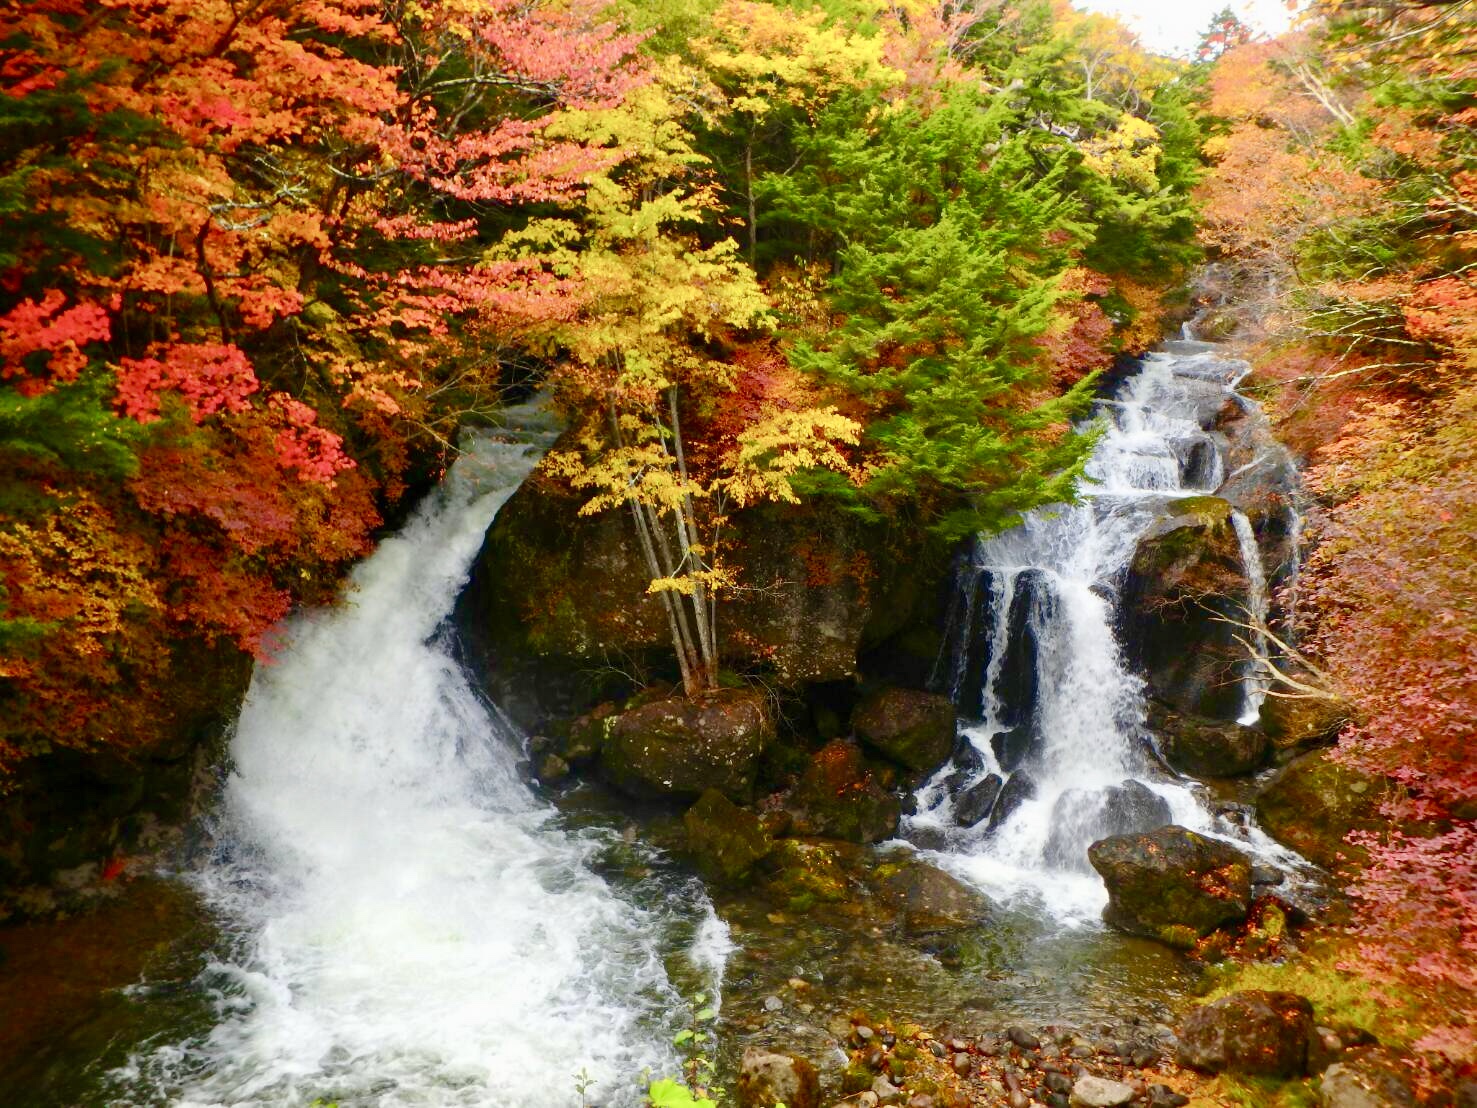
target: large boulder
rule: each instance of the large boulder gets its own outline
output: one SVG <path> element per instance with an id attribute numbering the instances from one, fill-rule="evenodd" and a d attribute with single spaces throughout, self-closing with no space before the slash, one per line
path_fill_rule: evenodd
<path id="1" fill-rule="evenodd" d="M 1172 710 L 1162 704 L 1150 701 L 1148 723 L 1158 742 L 1158 748 L 1166 763 L 1178 772 L 1197 778 L 1212 778 L 1242 776 L 1258 770 L 1267 760 L 1271 745 L 1267 735 L 1260 727 L 1210 719 Z"/>
<path id="2" fill-rule="evenodd" d="M 1319 750 L 1299 757 L 1284 767 L 1256 799 L 1257 818 L 1266 832 L 1320 866 L 1331 869 L 1338 868 L 1345 860 L 1359 862 L 1366 857 L 1365 851 L 1344 841 L 1352 831 L 1381 831 L 1386 825 L 1379 808 L 1396 787 L 1386 779 L 1371 777 L 1334 761 L 1329 750 Z"/>
<path id="3" fill-rule="evenodd" d="M 901 802 L 879 784 L 857 745 L 840 739 L 828 744 L 813 756 L 786 801 L 794 832 L 799 835 L 835 838 L 857 843 L 871 843 L 891 838 L 896 834 L 901 814 Z"/>
<path id="4" fill-rule="evenodd" d="M 578 511 L 586 498 L 540 469 L 504 505 L 488 532 L 453 617 L 475 663 L 504 708 L 527 727 L 538 727 L 547 715 L 573 717 L 603 697 L 622 691 L 623 670 L 669 668 L 672 655 L 669 627 L 659 600 L 648 592 L 649 574 L 628 512 L 613 510 L 582 517 Z M 724 662 L 738 668 L 765 667 L 787 685 L 854 677 L 865 631 L 881 611 L 878 634 L 907 617 L 917 589 L 901 591 L 887 532 L 822 499 L 801 505 L 767 505 L 734 512 L 725 533 L 725 559 L 745 587 L 724 598 L 720 616 L 720 647 Z"/>
<path id="5" fill-rule="evenodd" d="M 692 797 L 710 788 L 736 799 L 746 798 L 752 787 L 760 756 L 775 734 L 764 694 L 751 689 L 723 689 L 690 698 L 673 697 L 657 700 L 623 712 L 609 724 L 599 757 L 602 771 L 617 788 L 637 798 Z"/>
<path id="6" fill-rule="evenodd" d="M 1024 804 L 1037 794 L 1037 785 L 1034 777 L 1027 769 L 1019 769 L 1013 772 L 1000 791 L 989 816 L 988 829 L 993 831 L 1003 824 Z"/>
<path id="7" fill-rule="evenodd" d="M 1004 780 L 997 774 L 991 773 L 958 791 L 954 798 L 954 813 L 956 822 L 963 827 L 973 827 L 990 816 L 1002 792 Z"/>
<path id="8" fill-rule="evenodd" d="M 738 807 L 716 790 L 708 789 L 684 815 L 689 850 L 696 860 L 699 868 L 708 879 L 721 884 L 739 884 L 749 878 L 755 866 L 773 850 L 774 843 L 757 815 Z"/>
<path id="9" fill-rule="evenodd" d="M 818 1108 L 820 1101 L 820 1085 L 816 1070 L 808 1061 L 798 1056 L 766 1050 L 756 1047 L 747 1047 L 742 1057 L 738 1081 L 737 1101 L 740 1108 L 771 1108 L 782 1103 L 787 1108 Z"/>
<path id="10" fill-rule="evenodd" d="M 988 917 L 990 905 L 983 895 L 941 870 L 920 861 L 909 860 L 896 866 L 884 865 L 876 885 L 878 897 L 899 912 L 903 931 L 913 935 L 933 934 L 970 928 L 979 925 Z"/>
<path id="11" fill-rule="evenodd" d="M 1183 1020 L 1178 1031 L 1177 1057 L 1180 1064 L 1203 1072 L 1288 1078 L 1304 1075 L 1310 1040 L 1314 1034 L 1313 1007 L 1306 997 L 1293 993 L 1250 990 L 1231 994 L 1212 1003 L 1193 1009 Z"/>
<path id="12" fill-rule="evenodd" d="M 1231 721 L 1239 713 L 1242 695 L 1239 674 L 1247 652 L 1237 640 L 1238 628 L 1226 620 L 1244 619 L 1250 588 L 1232 518 L 1232 505 L 1221 498 L 1205 496 L 1171 501 L 1168 515 L 1148 531 L 1136 548 L 1122 592 L 1121 627 L 1126 656 L 1145 675 L 1150 694 L 1176 711 Z"/>
<path id="13" fill-rule="evenodd" d="M 925 773 L 931 772 L 949 758 L 954 747 L 956 726 L 954 703 L 947 697 L 932 693 L 902 688 L 885 688 L 865 698 L 853 713 L 852 726 L 856 736 L 862 743 L 909 770 Z"/>
<path id="14" fill-rule="evenodd" d="M 1102 877 L 1110 897 L 1102 918 L 1121 931 L 1150 937 L 1179 948 L 1189 948 L 1195 941 L 1224 925 L 1246 919 L 1251 900 L 1250 859 L 1238 849 L 1171 824 L 1147 833 L 1110 837 L 1089 846 L 1088 860 Z"/>

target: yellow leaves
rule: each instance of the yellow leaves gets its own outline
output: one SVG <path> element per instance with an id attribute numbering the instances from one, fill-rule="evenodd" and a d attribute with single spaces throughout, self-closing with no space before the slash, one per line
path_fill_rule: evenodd
<path id="1" fill-rule="evenodd" d="M 730 109 L 759 118 L 769 113 L 775 105 L 787 105 L 811 113 L 839 89 L 890 88 L 901 84 L 904 75 L 884 61 L 886 39 L 878 33 L 870 36 L 848 32 L 838 25 L 826 26 L 827 16 L 821 9 L 802 12 L 747 0 L 731 0 L 712 16 L 713 35 L 694 44 L 699 59 L 728 97 Z"/>
<path id="2" fill-rule="evenodd" d="M 1086 165 L 1095 172 L 1112 179 L 1124 181 L 1146 193 L 1158 189 L 1157 168 L 1162 149 L 1158 142 L 1159 133 L 1153 124 L 1125 112 L 1112 132 L 1084 141 L 1081 147 Z"/>
<path id="3" fill-rule="evenodd" d="M 777 412 L 737 436 L 737 449 L 725 464 L 725 474 L 715 483 L 739 509 L 759 501 L 799 502 L 791 482 L 796 475 L 807 470 L 826 469 L 856 478 L 853 468 L 841 446 L 858 444 L 861 428 L 857 422 L 841 414 L 833 407 Z"/>

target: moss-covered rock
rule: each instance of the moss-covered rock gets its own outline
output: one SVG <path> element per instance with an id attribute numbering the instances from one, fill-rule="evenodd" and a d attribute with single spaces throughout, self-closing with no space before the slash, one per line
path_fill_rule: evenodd
<path id="1" fill-rule="evenodd" d="M 928 935 L 971 928 L 984 922 L 989 916 L 990 904 L 983 895 L 941 870 L 920 861 L 910 859 L 896 865 L 883 865 L 877 872 L 875 886 L 878 898 L 899 913 L 899 921 L 905 933 L 912 935 Z"/>
<path id="2" fill-rule="evenodd" d="M 909 770 L 929 774 L 948 759 L 953 749 L 956 729 L 955 706 L 950 698 L 929 692 L 900 688 L 884 688 L 867 697 L 857 706 L 852 718 L 853 731 L 859 740 L 879 753 Z"/>
<path id="3" fill-rule="evenodd" d="M 1367 852 L 1343 841 L 1353 831 L 1381 831 L 1386 825 L 1380 814 L 1381 805 L 1397 787 L 1386 779 L 1371 777 L 1334 762 L 1328 749 L 1305 754 L 1285 766 L 1257 798 L 1256 807 L 1259 823 L 1269 834 L 1320 866 L 1334 870 L 1346 861 L 1361 863 Z"/>
<path id="4" fill-rule="evenodd" d="M 1260 724 L 1277 751 L 1288 752 L 1332 744 L 1353 716 L 1352 708 L 1343 700 L 1306 697 L 1268 696 L 1260 708 Z"/>
<path id="5" fill-rule="evenodd" d="M 600 755 L 601 770 L 621 791 L 638 798 L 695 796 L 711 788 L 734 799 L 745 799 L 751 791 L 759 759 L 775 733 L 763 693 L 747 689 L 722 689 L 691 698 L 670 696 L 621 712 L 610 725 Z"/>
<path id="6" fill-rule="evenodd" d="M 896 835 L 901 813 L 901 802 L 880 784 L 855 743 L 838 740 L 829 743 L 812 757 L 799 781 L 785 800 L 795 832 L 801 835 L 831 837 L 858 843 L 878 842 Z"/>
<path id="7" fill-rule="evenodd" d="M 1242 698 L 1238 670 L 1247 654 L 1237 639 L 1237 627 L 1225 621 L 1244 618 L 1250 589 L 1228 501 L 1203 495 L 1170 502 L 1168 515 L 1140 539 L 1123 590 L 1121 615 L 1124 646 L 1130 661 L 1144 672 L 1151 695 L 1174 710 L 1216 719 L 1235 719 Z"/>
<path id="8" fill-rule="evenodd" d="M 805 912 L 819 903 L 843 903 L 859 891 L 858 875 L 864 863 L 856 846 L 842 842 L 788 838 L 777 841 L 763 864 L 765 893 L 778 904 L 793 911 Z"/>
<path id="9" fill-rule="evenodd" d="M 701 872 L 713 882 L 730 885 L 741 884 L 749 878 L 757 864 L 773 850 L 773 841 L 757 815 L 733 804 L 719 792 L 709 788 L 683 816 L 689 850 L 694 857 Z"/>
<path id="10" fill-rule="evenodd" d="M 1172 824 L 1147 833 L 1111 837 L 1092 844 L 1088 852 L 1089 862 L 1103 878 L 1110 900 L 1102 915 L 1105 921 L 1116 928 L 1184 948 L 1223 925 L 1246 919 L 1251 903 L 1250 860 L 1241 850 Z"/>
<path id="11" fill-rule="evenodd" d="M 740 1108 L 771 1108 L 781 1104 L 789 1108 L 820 1108 L 820 1083 L 815 1069 L 808 1061 L 795 1055 L 748 1047 L 741 1058 L 736 1101 Z"/>
<path id="12" fill-rule="evenodd" d="M 1188 713 L 1174 711 L 1159 703 L 1150 701 L 1148 723 L 1157 740 L 1160 753 L 1168 764 L 1180 773 L 1199 778 L 1242 776 L 1253 772 L 1266 763 L 1271 747 L 1269 738 L 1260 727 L 1209 719 Z"/>
<path id="13" fill-rule="evenodd" d="M 1310 1041 L 1314 1033 L 1313 1007 L 1307 998 L 1294 993 L 1251 990 L 1236 992 L 1187 1013 L 1178 1031 L 1177 1057 L 1181 1065 L 1206 1072 L 1289 1078 L 1301 1076 L 1305 1071 Z"/>

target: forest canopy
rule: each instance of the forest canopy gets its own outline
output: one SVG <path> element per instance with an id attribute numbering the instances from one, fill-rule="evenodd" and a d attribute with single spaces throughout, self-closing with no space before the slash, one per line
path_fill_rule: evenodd
<path id="1" fill-rule="evenodd" d="M 1199 143 L 1179 66 L 1144 54 L 1121 26 L 1058 3 L 752 2 L 434 0 L 412 6 L 357 0 L 272 3 L 41 0 L 0 14 L 0 464 L 0 766 L 49 746 L 141 743 L 183 642 L 269 653 L 271 628 L 297 603 L 326 601 L 397 502 L 429 483 L 452 456 L 459 432 L 514 392 L 549 387 L 571 421 L 567 444 L 550 461 L 598 507 L 628 509 L 650 536 L 654 585 L 685 620 L 696 688 L 714 679 L 698 613 L 732 580 L 714 535 L 728 512 L 757 501 L 824 492 L 875 518 L 909 517 L 948 537 L 1010 524 L 1024 509 L 1071 496 L 1089 441 L 1069 434 L 1096 369 L 1155 338 L 1159 297 L 1195 255 L 1190 200 Z"/>

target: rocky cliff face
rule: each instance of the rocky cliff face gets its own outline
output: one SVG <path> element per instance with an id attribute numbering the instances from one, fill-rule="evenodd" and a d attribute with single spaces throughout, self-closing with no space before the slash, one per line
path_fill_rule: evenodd
<path id="1" fill-rule="evenodd" d="M 574 716 L 608 693 L 673 675 L 667 624 L 658 603 L 646 593 L 648 578 L 628 515 L 611 510 L 589 518 L 578 515 L 581 499 L 547 476 L 536 473 L 501 510 L 484 543 L 454 617 L 474 663 L 500 704 L 528 727 L 548 716 Z M 859 655 L 878 669 L 925 676 L 935 654 L 944 572 L 929 574 L 921 563 L 916 535 L 907 548 L 884 527 L 869 525 L 834 505 L 820 501 L 798 506 L 769 505 L 736 513 L 730 522 L 724 558 L 738 570 L 739 586 L 720 602 L 718 631 L 724 665 L 743 673 L 761 673 L 789 689 L 850 679 L 860 672 Z"/>

